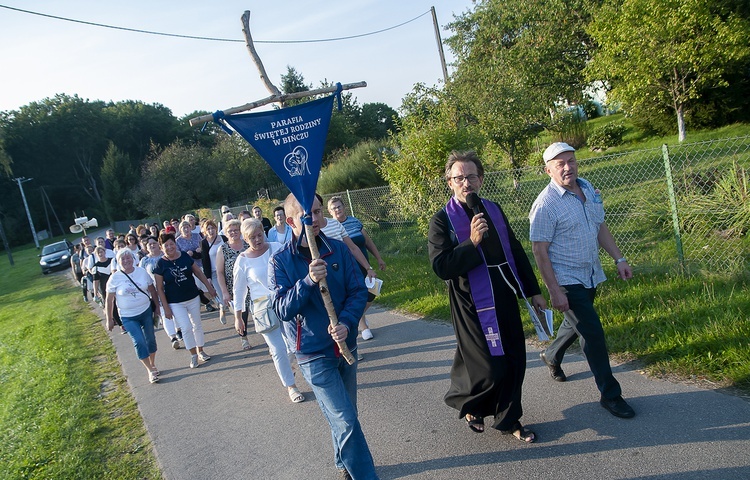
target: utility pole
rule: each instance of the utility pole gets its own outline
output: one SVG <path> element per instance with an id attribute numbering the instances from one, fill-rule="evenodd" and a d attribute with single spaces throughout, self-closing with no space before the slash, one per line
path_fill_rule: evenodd
<path id="1" fill-rule="evenodd" d="M 18 177 L 13 179 L 18 184 L 22 197 L 25 208 L 32 233 L 33 238 L 37 249 L 40 248 L 36 232 L 25 195 L 22 185 L 22 183 L 33 180 L 33 178 Z"/>
<path id="2" fill-rule="evenodd" d="M 431 10 L 435 32 L 436 39 L 444 78 L 444 83 L 447 84 L 448 82 L 448 73 L 445 58 L 443 46 L 440 33 L 440 29 L 438 23 L 435 9 L 432 5 Z"/>

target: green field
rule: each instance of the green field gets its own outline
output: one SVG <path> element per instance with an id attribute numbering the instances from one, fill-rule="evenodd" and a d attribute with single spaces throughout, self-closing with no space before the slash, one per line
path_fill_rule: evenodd
<path id="1" fill-rule="evenodd" d="M 144 425 L 120 368 L 114 348 L 97 316 L 82 299 L 68 272 L 43 276 L 38 265 L 37 250 L 32 247 L 13 250 L 15 266 L 11 267 L 4 251 L 0 262 L 0 385 L 0 423 L 3 441 L 0 450 L 0 479 L 152 479 L 161 478 Z"/>

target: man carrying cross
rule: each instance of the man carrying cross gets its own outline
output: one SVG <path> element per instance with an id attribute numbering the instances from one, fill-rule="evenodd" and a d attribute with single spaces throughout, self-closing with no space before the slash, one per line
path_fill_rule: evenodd
<path id="1" fill-rule="evenodd" d="M 449 156 L 445 170 L 446 180 L 454 195 L 445 207 L 436 213 L 430 221 L 428 240 L 429 254 L 433 269 L 448 285 L 452 321 L 457 341 L 457 347 L 451 371 L 451 386 L 444 399 L 446 404 L 456 409 L 474 433 L 484 432 L 484 417 L 494 416 L 492 427 L 523 442 L 530 443 L 536 441 L 536 435 L 519 422 L 522 415 L 521 393 L 526 367 L 525 339 L 516 296 L 531 296 L 532 305 L 540 312 L 547 307 L 528 258 L 510 227 L 504 214 L 496 203 L 476 197 L 483 183 L 483 167 L 475 152 L 453 152 Z"/>

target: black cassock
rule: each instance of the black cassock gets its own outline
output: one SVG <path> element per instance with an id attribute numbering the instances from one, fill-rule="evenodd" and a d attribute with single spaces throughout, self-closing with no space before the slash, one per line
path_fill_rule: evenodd
<path id="1" fill-rule="evenodd" d="M 434 271 L 448 286 L 452 321 L 457 341 L 457 347 L 451 371 L 451 386 L 444 399 L 446 404 L 458 410 L 460 419 L 467 414 L 479 417 L 495 416 L 494 429 L 510 430 L 522 415 L 521 392 L 526 366 L 525 339 L 516 296 L 508 286 L 497 268 L 489 268 L 501 341 L 504 352 L 504 356 L 491 356 L 487 342 L 479 321 L 469 287 L 468 272 L 483 262 L 480 252 L 469 239 L 459 244 L 444 209 L 434 215 L 430 222 L 428 238 L 429 256 Z M 508 227 L 511 250 L 524 292 L 529 298 L 541 292 L 527 256 L 511 229 L 503 212 L 503 219 Z M 485 213 L 485 217 L 490 224 L 489 236 L 480 243 L 488 265 L 498 265 L 506 261 L 497 232 Z M 507 265 L 502 269 L 505 276 L 521 294 Z M 468 217 L 473 218 L 473 213 L 465 204 L 461 204 Z"/>

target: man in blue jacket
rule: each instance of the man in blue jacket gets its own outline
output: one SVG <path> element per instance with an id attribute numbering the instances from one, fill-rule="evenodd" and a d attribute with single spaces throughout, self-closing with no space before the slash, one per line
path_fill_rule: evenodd
<path id="1" fill-rule="evenodd" d="M 288 225 L 292 227 L 294 239 L 272 257 L 269 266 L 269 287 L 276 292 L 273 301 L 274 309 L 283 323 L 284 333 L 296 346 L 295 351 L 298 364 L 303 375 L 312 388 L 321 409 L 331 427 L 336 466 L 342 479 L 378 479 L 371 454 L 357 417 L 357 364 L 348 365 L 339 352 L 336 342 L 344 340 L 351 351 L 356 354 L 357 325 L 363 313 L 367 299 L 367 290 L 357 264 L 344 243 L 326 237 L 320 233 L 320 226 L 323 222 L 323 208 L 318 198 L 312 205 L 312 227 L 321 258 L 312 260 L 304 230 L 302 207 L 291 193 L 285 201 L 284 207 Z M 325 277 L 339 322 L 336 326 L 331 326 L 318 284 Z"/>

